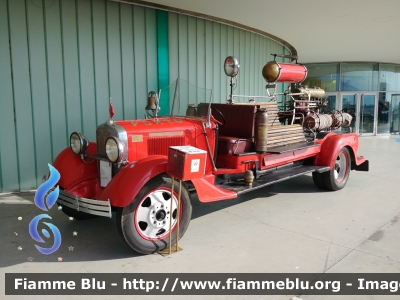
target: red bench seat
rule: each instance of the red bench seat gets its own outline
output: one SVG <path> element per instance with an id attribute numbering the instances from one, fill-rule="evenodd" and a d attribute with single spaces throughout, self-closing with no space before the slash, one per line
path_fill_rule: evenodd
<path id="1" fill-rule="evenodd" d="M 217 104 L 213 102 L 212 106 L 220 111 L 224 116 L 226 121 L 225 126 L 220 127 L 219 131 L 218 148 L 218 154 L 230 155 L 243 153 L 251 151 L 253 147 L 254 135 L 254 120 L 257 107 L 252 105 Z M 217 120 L 222 121 L 221 117 L 216 113 L 212 111 L 213 115 Z"/>

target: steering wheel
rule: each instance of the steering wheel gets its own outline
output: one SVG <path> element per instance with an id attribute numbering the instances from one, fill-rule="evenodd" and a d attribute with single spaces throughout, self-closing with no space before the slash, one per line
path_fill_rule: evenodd
<path id="1" fill-rule="evenodd" d="M 226 120 L 224 116 L 221 111 L 216 108 L 212 106 L 211 105 L 211 110 L 215 111 L 221 118 L 222 120 L 222 122 L 218 120 L 211 114 L 210 113 L 210 117 L 211 121 L 213 121 L 219 124 L 220 127 L 222 127 L 226 124 Z"/>

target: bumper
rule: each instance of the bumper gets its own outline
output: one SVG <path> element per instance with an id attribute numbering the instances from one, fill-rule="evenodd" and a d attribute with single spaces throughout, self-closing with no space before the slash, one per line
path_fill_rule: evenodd
<path id="1" fill-rule="evenodd" d="M 60 189 L 59 192 L 59 196 L 56 202 L 62 206 L 66 206 L 76 210 L 82 212 L 94 215 L 107 217 L 111 218 L 112 217 L 110 201 L 95 200 L 81 197 L 68 193 Z"/>

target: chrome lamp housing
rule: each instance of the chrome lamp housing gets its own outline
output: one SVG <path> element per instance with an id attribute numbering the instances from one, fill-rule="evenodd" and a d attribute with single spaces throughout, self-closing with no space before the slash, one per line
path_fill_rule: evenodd
<path id="1" fill-rule="evenodd" d="M 229 56 L 225 59 L 224 64 L 224 69 L 225 73 L 228 77 L 232 77 L 232 78 L 237 76 L 239 72 L 240 68 L 239 62 L 238 61 L 235 57 L 231 56 Z"/>
<path id="2" fill-rule="evenodd" d="M 224 64 L 224 71 L 227 76 L 230 77 L 230 92 L 229 97 L 227 101 L 227 103 L 232 104 L 234 103 L 233 97 L 233 93 L 234 87 L 238 84 L 236 83 L 238 82 L 234 83 L 234 78 L 238 75 L 240 68 L 240 66 L 238 60 L 233 56 L 229 56 L 225 59 Z"/>
<path id="3" fill-rule="evenodd" d="M 70 136 L 70 145 L 71 149 L 76 155 L 80 155 L 84 154 L 89 144 L 89 141 L 82 133 L 78 132 L 73 132 Z"/>

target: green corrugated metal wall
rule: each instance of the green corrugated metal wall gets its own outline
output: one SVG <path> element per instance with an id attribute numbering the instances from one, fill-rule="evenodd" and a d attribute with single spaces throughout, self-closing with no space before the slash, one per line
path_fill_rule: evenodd
<path id="1" fill-rule="evenodd" d="M 82 131 L 89 139 L 94 140 L 96 126 L 108 119 L 108 101 L 111 96 L 115 111 L 115 119 L 129 119 L 143 116 L 148 92 L 158 89 L 157 48 L 157 10 L 103 0 L 0 0 L 0 192 L 7 192 L 34 189 L 41 183 L 42 176 L 48 173 L 47 163 L 51 163 L 59 152 L 68 145 L 69 134 L 73 131 Z M 288 52 L 282 45 L 256 34 L 210 21 L 168 12 L 169 76 L 171 81 L 179 77 L 199 86 L 214 89 L 214 101 L 223 102 L 227 99 L 229 83 L 221 67 L 226 56 L 235 55 L 242 64 L 236 94 L 265 94 L 261 70 L 262 66 L 271 59 L 270 53 Z"/>
<path id="2" fill-rule="evenodd" d="M 110 96 L 114 105 L 116 119 L 126 119 L 141 116 L 146 104 L 148 90 L 157 90 L 157 67 L 156 10 L 103 0 L 39 0 L 0 0 L 0 119 L 3 123 L 0 127 L 0 188 L 2 192 L 34 189 L 41 183 L 42 176 L 48 172 L 47 163 L 51 162 L 60 151 L 67 146 L 70 133 L 75 130 L 82 131 L 90 139 L 94 139 L 96 126 L 108 118 L 108 104 Z"/>
<path id="3" fill-rule="evenodd" d="M 170 81 L 174 80 L 178 77 L 198 86 L 213 89 L 214 102 L 226 102 L 229 94 L 229 79 L 223 71 L 223 64 L 226 57 L 233 54 L 240 62 L 240 71 L 238 77 L 238 85 L 234 93 L 240 95 L 266 95 L 265 82 L 261 74 L 263 66 L 272 59 L 271 53 L 284 54 L 291 53 L 284 46 L 270 39 L 248 31 L 211 21 L 169 12 L 169 55 Z M 278 90 L 282 89 L 283 84 L 278 84 Z"/>

